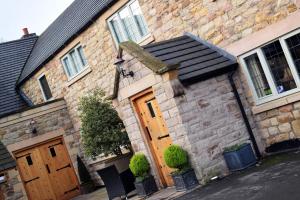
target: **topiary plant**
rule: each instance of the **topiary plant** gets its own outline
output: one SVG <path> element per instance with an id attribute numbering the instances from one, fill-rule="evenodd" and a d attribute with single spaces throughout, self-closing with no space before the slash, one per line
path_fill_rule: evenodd
<path id="1" fill-rule="evenodd" d="M 143 180 L 143 179 L 147 177 L 150 169 L 150 166 L 148 161 L 145 155 L 141 153 L 137 153 L 131 158 L 130 162 L 129 167 L 132 172 L 137 179 L 138 182 Z"/>
<path id="2" fill-rule="evenodd" d="M 104 92 L 98 89 L 92 91 L 89 95 L 82 97 L 80 100 L 79 106 L 81 123 L 81 134 L 84 148 L 85 152 L 88 156 L 95 157 L 103 153 L 106 156 L 111 154 L 118 155 L 122 155 L 121 147 L 125 148 L 130 149 L 130 142 L 123 123 L 115 109 L 112 106 L 111 101 L 105 98 Z"/>
<path id="3" fill-rule="evenodd" d="M 188 169 L 189 168 L 188 157 L 187 152 L 177 145 L 170 145 L 164 152 L 164 159 L 168 167 L 173 168 L 178 170 L 176 171 L 174 172 L 176 173 L 182 173 Z"/>

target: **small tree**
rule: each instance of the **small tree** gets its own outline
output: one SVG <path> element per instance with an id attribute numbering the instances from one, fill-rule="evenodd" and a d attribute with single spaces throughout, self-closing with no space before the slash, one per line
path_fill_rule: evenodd
<path id="1" fill-rule="evenodd" d="M 122 121 L 119 117 L 117 112 L 112 106 L 111 101 L 105 98 L 104 92 L 98 89 L 93 91 L 87 96 L 80 98 L 79 109 L 81 111 L 80 118 L 82 123 L 81 128 L 82 139 L 85 152 L 88 156 L 94 157 L 98 155 L 103 154 L 106 156 L 111 154 L 118 155 L 122 155 L 121 147 L 129 149 L 130 147 L 130 142 L 124 126 Z"/>

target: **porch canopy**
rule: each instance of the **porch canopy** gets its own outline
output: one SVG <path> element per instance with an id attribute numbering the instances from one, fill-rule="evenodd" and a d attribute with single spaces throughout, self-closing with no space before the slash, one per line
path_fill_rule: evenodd
<path id="1" fill-rule="evenodd" d="M 167 40 L 147 45 L 141 47 L 132 42 L 124 42 L 120 44 L 120 47 L 135 57 L 147 67 L 159 74 L 169 71 L 175 68 L 178 68 L 178 78 L 184 85 L 188 85 L 203 80 L 226 73 L 235 69 L 237 66 L 236 58 L 223 50 L 189 33 L 187 33 L 182 36 Z"/>

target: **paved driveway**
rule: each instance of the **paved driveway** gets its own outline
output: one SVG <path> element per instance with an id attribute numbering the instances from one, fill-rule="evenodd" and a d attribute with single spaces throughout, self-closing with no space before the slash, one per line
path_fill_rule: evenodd
<path id="1" fill-rule="evenodd" d="M 175 200 L 300 200 L 300 152 L 295 152 L 271 157 L 264 161 L 260 167 L 256 167 L 241 173 L 232 175 L 219 181 L 210 184 L 204 187 L 200 188 Z"/>

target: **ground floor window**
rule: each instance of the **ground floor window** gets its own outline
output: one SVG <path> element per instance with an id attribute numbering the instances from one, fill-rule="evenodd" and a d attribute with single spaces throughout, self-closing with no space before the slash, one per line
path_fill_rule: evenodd
<path id="1" fill-rule="evenodd" d="M 240 59 L 248 78 L 248 80 L 252 89 L 257 103 L 263 103 L 295 92 L 300 91 L 300 81 L 299 77 L 300 69 L 300 30 L 298 30 L 275 40 L 240 57 Z"/>

